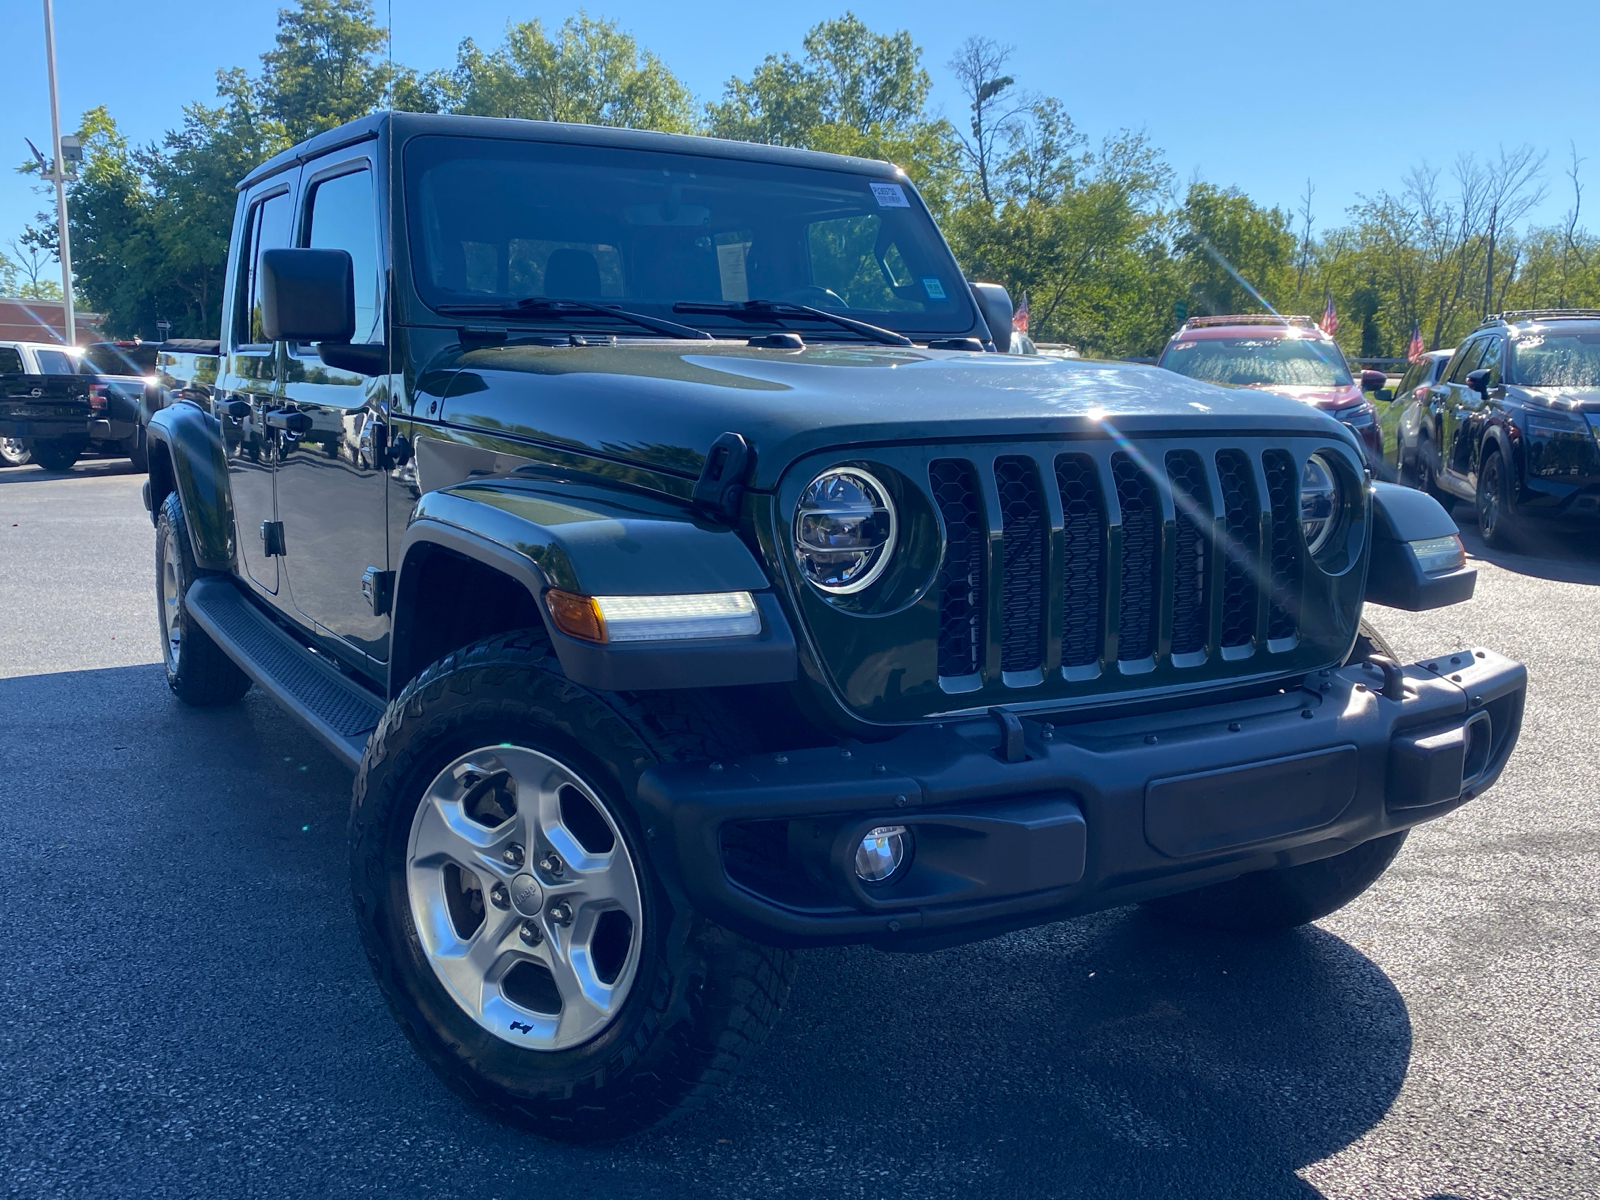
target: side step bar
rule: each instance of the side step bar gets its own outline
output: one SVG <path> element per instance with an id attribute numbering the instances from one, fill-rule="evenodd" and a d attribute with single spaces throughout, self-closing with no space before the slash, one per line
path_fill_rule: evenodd
<path id="1" fill-rule="evenodd" d="M 297 719 L 354 771 L 359 765 L 370 733 L 375 729 L 386 707 L 381 699 L 342 674 L 337 668 L 295 640 L 245 597 L 230 580 L 216 575 L 195 580 L 184 598 L 191 617 L 252 680 Z"/>

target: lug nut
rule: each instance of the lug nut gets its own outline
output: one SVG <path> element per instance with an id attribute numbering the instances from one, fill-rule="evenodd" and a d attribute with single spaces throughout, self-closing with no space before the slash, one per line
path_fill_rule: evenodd
<path id="1" fill-rule="evenodd" d="M 535 920 L 527 920 L 522 923 L 519 932 L 520 939 L 523 943 L 530 946 L 535 946 L 541 943 L 544 935 L 542 930 Z"/>
<path id="2" fill-rule="evenodd" d="M 548 912 L 550 919 L 557 924 L 563 926 L 571 925 L 573 918 L 573 912 L 571 904 L 565 900 L 561 900 L 551 906 Z"/>
<path id="3" fill-rule="evenodd" d="M 504 851 L 502 857 L 507 864 L 513 867 L 521 866 L 524 860 L 525 854 L 523 846 L 517 843 L 511 843 Z"/>
<path id="4" fill-rule="evenodd" d="M 552 851 L 545 856 L 540 862 L 541 868 L 549 874 L 558 877 L 564 873 L 564 864 L 559 855 Z"/>
<path id="5" fill-rule="evenodd" d="M 509 891 L 503 883 L 497 883 L 491 888 L 490 898 L 495 907 L 502 909 L 509 907 Z"/>

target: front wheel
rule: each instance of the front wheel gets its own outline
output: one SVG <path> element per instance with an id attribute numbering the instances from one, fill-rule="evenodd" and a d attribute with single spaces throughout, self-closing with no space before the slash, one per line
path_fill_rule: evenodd
<path id="1" fill-rule="evenodd" d="M 1510 496 L 1509 473 L 1501 453 L 1495 450 L 1484 458 L 1480 467 L 1476 497 L 1476 503 L 1480 534 L 1486 545 L 1498 550 L 1506 551 L 1515 549 L 1517 540 Z"/>
<path id="2" fill-rule="evenodd" d="M 685 701 L 594 692 L 566 680 L 542 630 L 481 641 L 428 668 L 390 707 L 369 745 L 354 787 L 349 830 L 351 883 L 361 936 L 386 1003 L 420 1056 L 451 1090 L 503 1119 L 561 1141 L 587 1142 L 619 1138 L 670 1118 L 713 1093 L 773 1025 L 793 979 L 793 956 L 749 941 L 673 905 L 645 849 L 649 837 L 629 799 L 642 772 L 654 762 L 737 752 L 735 725 Z"/>
<path id="3" fill-rule="evenodd" d="M 1262 934 L 1280 932 L 1321 918 L 1345 906 L 1370 888 L 1394 860 L 1409 833 L 1404 830 L 1375 839 L 1329 858 L 1290 867 L 1250 873 L 1219 884 L 1144 902 L 1145 909 L 1164 922 L 1181 926 L 1228 932 Z"/>

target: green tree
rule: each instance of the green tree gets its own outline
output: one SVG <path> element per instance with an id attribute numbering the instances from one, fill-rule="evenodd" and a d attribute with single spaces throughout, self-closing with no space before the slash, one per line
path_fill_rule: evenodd
<path id="1" fill-rule="evenodd" d="M 417 82 L 413 103 L 468 114 L 618 126 L 673 132 L 692 132 L 696 125 L 691 93 L 654 54 L 640 48 L 634 38 L 612 22 L 592 19 L 582 12 L 566 20 L 552 39 L 538 20 L 508 24 L 504 44 L 485 54 L 470 38 L 461 43 L 457 68 L 448 79 L 435 76 Z"/>
<path id="2" fill-rule="evenodd" d="M 1292 294 L 1297 241 L 1288 212 L 1261 207 L 1237 190 L 1198 182 L 1190 185 L 1179 218 L 1181 227 L 1174 245 L 1188 286 L 1188 304 L 1190 313 L 1257 313 L 1281 309 Z"/>
<path id="3" fill-rule="evenodd" d="M 372 5 L 365 0 L 300 0 L 297 9 L 280 9 L 275 47 L 261 56 L 263 70 L 258 85 L 262 111 L 282 124 L 293 143 L 381 108 L 393 75 L 383 55 L 387 45 L 387 33 L 375 23 Z"/>

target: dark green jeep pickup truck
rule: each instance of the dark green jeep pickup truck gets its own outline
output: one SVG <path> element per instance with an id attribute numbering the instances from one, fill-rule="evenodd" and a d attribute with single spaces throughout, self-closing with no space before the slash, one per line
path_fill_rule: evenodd
<path id="1" fill-rule="evenodd" d="M 260 685 L 356 771 L 349 832 L 354 907 L 379 987 L 416 1050 L 460 1094 L 547 1135 L 578 1141 L 615 1137 L 668 1116 L 715 1090 L 778 1016 L 799 947 L 846 943 L 920 951 L 1130 902 L 1189 925 L 1273 930 L 1320 918 L 1372 885 L 1414 825 L 1450 811 L 1494 783 L 1518 737 L 1526 673 L 1491 650 L 1461 650 L 1402 667 L 1361 622 L 1365 602 L 1423 609 L 1468 599 L 1475 581 L 1451 522 L 1428 496 L 1369 483 L 1350 432 L 1298 401 L 1208 385 L 1147 367 L 996 354 L 1011 308 L 1001 288 L 967 282 L 906 175 L 883 163 L 679 136 L 490 119 L 384 114 L 325 133 L 266 162 L 240 184 L 215 382 L 154 415 L 148 440 L 161 630 L 170 687 L 189 704 L 223 704 Z"/>

